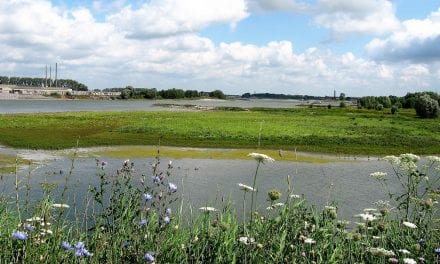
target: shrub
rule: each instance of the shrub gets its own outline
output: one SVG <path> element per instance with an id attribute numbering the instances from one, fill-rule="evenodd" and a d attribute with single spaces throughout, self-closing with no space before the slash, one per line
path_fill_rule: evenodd
<path id="1" fill-rule="evenodd" d="M 328 109 L 331 109 L 332 107 L 331 103 L 330 105 L 329 103 L 327 106 Z"/>
<path id="2" fill-rule="evenodd" d="M 341 101 L 339 105 L 341 107 L 346 107 L 346 103 L 343 101 Z"/>
<path id="3" fill-rule="evenodd" d="M 417 98 L 415 102 L 414 107 L 418 116 L 422 118 L 434 118 L 438 116 L 439 109 L 439 105 L 437 101 L 433 99 L 428 95 L 427 94 L 423 94 Z"/>
<path id="4" fill-rule="evenodd" d="M 391 114 L 393 114 L 393 115 L 397 113 L 398 111 L 398 106 L 397 105 L 393 105 L 391 108 Z"/>
<path id="5" fill-rule="evenodd" d="M 383 106 L 382 104 L 377 104 L 375 108 L 377 109 L 375 110 L 382 111 L 384 107 Z"/>

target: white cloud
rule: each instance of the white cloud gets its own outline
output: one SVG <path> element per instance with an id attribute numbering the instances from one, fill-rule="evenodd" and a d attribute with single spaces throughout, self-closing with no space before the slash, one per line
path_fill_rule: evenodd
<path id="1" fill-rule="evenodd" d="M 326 94 L 331 95 L 335 89 L 350 95 L 387 94 L 402 94 L 420 87 L 434 87 L 438 80 L 429 73 L 439 73 L 440 67 L 429 64 L 420 64 L 415 66 L 405 63 L 397 65 L 360 58 L 352 53 L 336 54 L 330 51 L 312 47 L 301 53 L 295 53 L 292 41 L 271 41 L 262 45 L 253 45 L 241 42 L 224 43 L 216 44 L 211 40 L 186 29 L 191 28 L 196 31 L 205 26 L 218 22 L 230 24 L 240 18 L 242 8 L 234 9 L 230 15 L 226 15 L 225 11 L 207 18 L 190 19 L 184 10 L 182 15 L 176 14 L 168 16 L 169 21 L 179 21 L 179 17 L 188 18 L 188 27 L 179 25 L 175 31 L 161 28 L 161 22 L 148 29 L 150 33 L 162 36 L 158 38 L 127 38 L 126 26 L 117 27 L 113 15 L 109 21 L 98 22 L 89 9 L 81 8 L 70 10 L 57 8 L 45 0 L 0 1 L 0 75 L 11 75 L 43 76 L 45 64 L 57 62 L 60 64 L 60 77 L 76 79 L 88 85 L 90 89 L 130 85 L 141 87 L 154 87 L 161 88 L 180 87 L 186 89 L 210 90 L 221 89 L 230 94 L 238 94 L 255 91 L 262 92 L 321 95 Z M 133 17 L 131 21 L 139 19 L 136 9 L 131 8 L 127 9 Z M 131 32 L 142 33 L 139 27 Z M 152 2 L 150 8 L 158 3 Z M 145 10 L 145 5 L 138 10 Z M 404 81 L 401 76 L 408 76 Z"/>
<path id="2" fill-rule="evenodd" d="M 433 12 L 429 17 L 423 20 L 419 20 L 413 19 L 402 22 L 402 28 L 384 39 L 375 39 L 368 43 L 366 47 L 367 53 L 372 57 L 379 60 L 401 61 L 404 60 L 418 63 L 425 62 L 440 61 L 440 8 L 437 12 Z"/>
<path id="3" fill-rule="evenodd" d="M 248 0 L 249 10 L 254 11 L 284 11 L 299 12 L 303 12 L 307 11 L 310 7 L 311 6 L 303 2 L 299 2 L 295 0 Z"/>
<path id="4" fill-rule="evenodd" d="M 184 33 L 197 32 L 211 24 L 222 23 L 229 24 L 232 28 L 240 21 L 248 16 L 246 4 L 244 0 L 224 0 L 220 1 L 212 0 L 154 0 L 144 4 L 138 9 L 134 9 L 130 6 L 125 7 L 118 13 L 109 16 L 108 21 L 126 34 L 127 37 L 140 39 L 162 37 Z"/>
<path id="5" fill-rule="evenodd" d="M 360 0 L 356 1 L 348 0 L 320 0 L 317 9 L 314 21 L 316 25 L 329 29 L 335 34 L 338 35 L 348 33 L 359 33 L 382 34 L 394 31 L 399 28 L 399 22 L 394 13 L 394 9 L 392 3 L 387 0 Z"/>

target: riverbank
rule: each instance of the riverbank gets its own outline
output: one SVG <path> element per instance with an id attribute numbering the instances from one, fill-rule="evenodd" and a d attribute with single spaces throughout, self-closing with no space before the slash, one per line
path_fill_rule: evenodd
<path id="1" fill-rule="evenodd" d="M 252 108 L 247 111 L 218 111 L 190 112 L 153 111 L 111 112 L 54 113 L 42 114 L 18 114 L 0 115 L 0 143 L 7 146 L 32 149 L 63 149 L 75 147 L 78 140 L 79 147 L 126 145 L 158 145 L 188 147 L 226 148 L 245 148 L 293 150 L 318 153 L 361 155 L 383 155 L 401 153 L 434 154 L 440 153 L 440 125 L 437 119 L 421 119 L 416 117 L 414 110 L 401 110 L 398 115 L 392 115 L 385 111 L 380 111 L 351 108 L 329 108 L 292 108 L 284 109 L 262 108 Z"/>

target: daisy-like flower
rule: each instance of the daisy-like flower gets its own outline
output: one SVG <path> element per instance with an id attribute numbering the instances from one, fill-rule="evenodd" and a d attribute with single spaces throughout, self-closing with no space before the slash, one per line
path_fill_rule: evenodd
<path id="1" fill-rule="evenodd" d="M 417 225 L 413 224 L 414 223 L 403 221 L 405 222 L 402 222 L 403 225 L 407 227 L 412 229 L 416 229 L 417 227 Z"/>
<path id="2" fill-rule="evenodd" d="M 238 183 L 238 187 L 239 186 L 241 190 L 243 190 L 247 192 L 249 191 L 251 192 L 255 192 L 256 190 L 250 186 L 240 183 Z"/>
<path id="3" fill-rule="evenodd" d="M 247 245 L 251 244 L 255 242 L 255 239 L 250 237 L 240 237 L 239 239 L 239 243 L 240 242 L 246 245 Z"/>
<path id="4" fill-rule="evenodd" d="M 383 172 L 375 172 L 370 174 L 371 177 L 376 179 L 379 180 L 383 180 L 387 175 L 387 173 Z"/>
<path id="5" fill-rule="evenodd" d="M 409 258 L 403 258 L 403 263 L 406 264 L 417 264 L 417 261 L 413 260 L 415 259 Z"/>
<path id="6" fill-rule="evenodd" d="M 18 231 L 14 232 L 13 232 L 11 236 L 13 237 L 11 238 L 13 238 L 24 241 L 25 240 L 27 240 L 28 236 L 29 235 L 25 232 Z"/>
<path id="7" fill-rule="evenodd" d="M 403 254 L 407 255 L 411 254 L 411 252 L 405 249 L 400 249 L 397 251 Z"/>
<path id="8" fill-rule="evenodd" d="M 213 212 L 218 211 L 216 208 L 212 207 L 200 207 L 199 210 L 206 212 Z"/>
<path id="9" fill-rule="evenodd" d="M 52 204 L 51 207 L 56 208 L 69 208 L 71 207 L 67 204 L 61 204 L 55 203 L 57 204 Z"/>
<path id="10" fill-rule="evenodd" d="M 265 162 L 274 162 L 275 160 L 267 155 L 258 153 L 249 153 L 248 156 L 254 158 L 256 161 L 264 163 Z"/>

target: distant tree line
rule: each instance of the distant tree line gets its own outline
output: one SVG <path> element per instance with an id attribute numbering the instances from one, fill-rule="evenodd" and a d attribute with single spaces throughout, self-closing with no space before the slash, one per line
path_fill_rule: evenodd
<path id="1" fill-rule="evenodd" d="M 30 87 L 55 87 L 55 80 L 51 79 L 40 78 L 20 77 L 12 77 L 0 76 L 0 84 L 12 85 Z M 88 91 L 88 87 L 85 85 L 74 80 L 68 79 L 56 79 L 56 87 L 69 88 L 76 91 Z"/>
<path id="2" fill-rule="evenodd" d="M 123 99 L 175 99 L 207 97 L 214 98 L 223 99 L 227 98 L 221 90 L 215 90 L 211 92 L 207 92 L 194 90 L 186 90 L 174 88 L 163 90 L 158 90 L 155 88 L 135 88 L 131 86 L 128 86 L 124 88 L 109 88 L 102 90 L 105 92 L 121 92 L 120 98 Z"/>
<path id="3" fill-rule="evenodd" d="M 385 108 L 391 108 L 391 113 L 395 114 L 399 108 L 408 108 L 406 109 L 414 108 L 420 117 L 437 117 L 439 113 L 440 96 L 436 92 L 425 92 L 407 93 L 404 97 L 390 96 L 366 96 L 358 99 L 358 106 L 370 109 L 382 110 Z"/>
<path id="4" fill-rule="evenodd" d="M 266 93 L 252 93 L 254 94 L 249 93 L 245 93 L 240 97 L 245 98 L 268 99 L 286 99 L 307 100 L 327 100 L 334 99 L 334 97 L 326 96 L 319 96 L 299 95 L 282 94 Z M 340 100 L 350 100 L 353 98 L 349 97 L 345 97 L 345 94 L 341 93 Z"/>

